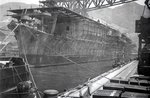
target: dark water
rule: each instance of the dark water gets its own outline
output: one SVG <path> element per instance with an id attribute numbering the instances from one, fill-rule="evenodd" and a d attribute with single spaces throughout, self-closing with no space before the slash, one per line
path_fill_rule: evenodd
<path id="1" fill-rule="evenodd" d="M 67 89 L 73 88 L 85 82 L 90 78 L 93 78 L 111 69 L 112 69 L 112 65 L 113 61 L 103 61 L 99 62 L 94 62 L 78 64 L 62 65 L 56 65 L 50 66 L 52 65 L 45 67 L 35 68 L 31 68 L 31 70 L 33 74 L 35 81 L 39 90 L 42 91 L 46 89 L 56 89 L 60 91 L 61 92 Z"/>

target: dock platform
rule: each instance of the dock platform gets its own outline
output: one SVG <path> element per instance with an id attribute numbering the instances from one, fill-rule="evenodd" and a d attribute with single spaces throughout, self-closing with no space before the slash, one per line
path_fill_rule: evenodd
<path id="1" fill-rule="evenodd" d="M 98 98 L 150 98 L 150 77 L 143 76 L 141 75 L 137 75 L 137 67 L 138 61 L 135 60 L 125 65 L 121 66 L 120 66 L 109 71 L 88 81 L 84 84 L 77 87 L 71 90 L 67 91 L 58 97 L 60 97 L 81 97 Z"/>

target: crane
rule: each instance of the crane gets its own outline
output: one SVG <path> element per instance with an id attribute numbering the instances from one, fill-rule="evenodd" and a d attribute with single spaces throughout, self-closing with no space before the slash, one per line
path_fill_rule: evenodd
<path id="1" fill-rule="evenodd" d="M 84 16 L 86 16 L 88 11 L 92 11 L 95 10 L 109 7 L 122 4 L 131 2 L 136 1 L 138 0 L 45 0 L 47 1 L 43 0 L 39 2 L 43 4 L 43 6 L 47 6 L 49 7 L 54 6 L 58 6 L 67 8 L 80 14 Z"/>

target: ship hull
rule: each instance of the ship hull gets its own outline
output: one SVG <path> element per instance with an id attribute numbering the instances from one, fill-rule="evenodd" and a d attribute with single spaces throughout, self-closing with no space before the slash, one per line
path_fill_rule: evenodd
<path id="1" fill-rule="evenodd" d="M 69 39 L 63 37 L 59 37 L 54 35 L 47 35 L 42 32 L 24 25 L 20 25 L 15 31 L 15 36 L 18 42 L 20 56 L 24 58 L 26 62 L 30 65 L 32 73 L 36 83 L 39 90 L 42 91 L 46 89 L 56 89 L 60 92 L 64 92 L 63 91 L 74 87 L 85 82 L 86 81 L 90 78 L 92 78 L 107 71 L 111 69 L 114 61 L 111 51 L 105 51 L 105 47 L 103 43 L 90 40 L 86 40 L 76 39 L 75 40 Z"/>
<path id="2" fill-rule="evenodd" d="M 64 57 L 60 56 L 54 56 L 36 55 L 26 55 L 26 58 L 28 62 L 30 65 L 31 71 L 33 75 L 35 82 L 37 86 L 40 91 L 43 91 L 47 89 L 56 89 L 60 92 L 62 92 L 71 88 L 78 86 L 78 85 L 83 83 L 89 79 L 96 77 L 96 76 L 105 72 L 111 69 L 112 69 L 112 65 L 114 62 L 114 60 L 112 59 L 108 59 L 102 60 L 102 58 L 95 58 L 92 56 L 85 56 L 81 57 L 75 56 L 68 56 L 67 58 L 73 62 L 67 61 Z M 22 57 L 24 57 L 23 54 Z"/>
<path id="3" fill-rule="evenodd" d="M 68 64 L 50 65 L 43 65 L 45 64 L 41 65 L 45 67 L 31 67 L 31 70 L 38 88 L 38 89 L 42 91 L 46 89 L 56 89 L 60 92 L 67 90 L 74 87 L 78 86 L 78 85 L 83 83 L 89 79 L 94 77 L 107 71 L 111 69 L 112 68 L 111 64 L 112 66 L 113 61 L 103 61 L 99 62 L 92 62 L 76 64 Z"/>

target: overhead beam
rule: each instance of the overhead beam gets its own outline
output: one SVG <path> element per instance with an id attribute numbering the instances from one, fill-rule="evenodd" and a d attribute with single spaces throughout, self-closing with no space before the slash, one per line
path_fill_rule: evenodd
<path id="1" fill-rule="evenodd" d="M 122 4 L 131 2 L 136 1 L 138 0 L 43 0 L 39 2 L 42 3 L 44 6 L 51 7 L 55 6 L 64 7 L 71 10 L 76 12 L 82 15 L 86 16 L 88 15 L 87 13 L 88 11 L 92 11 L 95 10 L 109 7 Z"/>
<path id="2" fill-rule="evenodd" d="M 71 10 L 82 9 L 86 9 L 86 11 L 92 11 L 92 10 L 104 8 L 113 6 L 117 5 L 131 2 L 136 1 L 138 0 L 47 0 L 45 1 L 39 1 L 44 4 L 47 3 L 54 3 L 54 1 L 56 5 L 59 6 L 67 8 Z"/>

